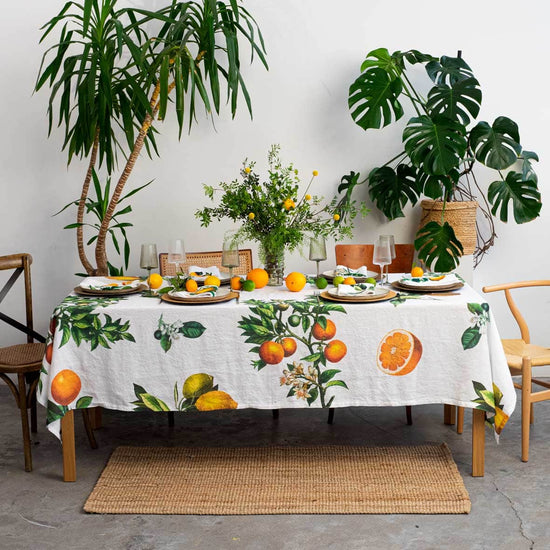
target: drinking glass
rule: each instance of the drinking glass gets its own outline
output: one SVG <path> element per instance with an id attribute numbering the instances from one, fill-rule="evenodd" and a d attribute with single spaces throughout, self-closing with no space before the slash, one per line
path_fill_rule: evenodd
<path id="1" fill-rule="evenodd" d="M 151 269 L 158 268 L 158 260 L 157 249 L 156 244 L 147 243 L 141 245 L 140 266 L 143 269 L 147 269 L 149 278 L 151 273 Z"/>
<path id="2" fill-rule="evenodd" d="M 386 241 L 389 243 L 391 255 L 391 264 L 396 257 L 395 244 L 395 240 L 393 235 L 380 235 L 379 238 L 380 241 Z M 389 263 L 388 266 L 386 270 L 386 282 L 388 282 L 389 272 Z"/>
<path id="3" fill-rule="evenodd" d="M 326 244 L 324 237 L 320 236 L 310 238 L 309 257 L 309 261 L 315 261 L 317 265 L 317 277 L 320 277 L 319 262 L 327 259 Z"/>
<path id="4" fill-rule="evenodd" d="M 390 244 L 387 240 L 383 240 L 379 239 L 374 246 L 373 259 L 373 264 L 380 266 L 380 281 L 382 284 L 387 283 L 387 280 L 384 280 L 384 266 L 389 265 L 392 261 Z"/>
<path id="5" fill-rule="evenodd" d="M 228 239 L 224 241 L 222 251 L 222 259 L 221 263 L 223 267 L 229 268 L 229 274 L 230 280 L 233 276 L 233 269 L 239 266 L 239 253 L 238 246 L 232 239 Z"/>
<path id="6" fill-rule="evenodd" d="M 184 243 L 183 239 L 174 239 L 170 241 L 169 246 L 167 259 L 168 263 L 175 265 L 175 270 L 176 274 L 178 273 L 180 264 L 186 262 L 186 257 Z"/>

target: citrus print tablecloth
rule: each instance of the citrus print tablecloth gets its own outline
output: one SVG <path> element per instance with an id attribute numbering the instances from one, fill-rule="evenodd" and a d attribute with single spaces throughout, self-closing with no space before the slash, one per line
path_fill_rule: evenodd
<path id="1" fill-rule="evenodd" d="M 47 409 L 48 428 L 59 437 L 61 418 L 71 409 L 99 406 L 115 410 L 192 411 L 244 408 L 272 409 L 306 407 L 391 406 L 442 403 L 480 409 L 487 413 L 487 421 L 499 435 L 515 406 L 516 396 L 489 305 L 467 284 L 458 293 L 424 295 L 400 293 L 391 300 L 369 303 L 339 303 L 321 300 L 313 287 L 308 284 L 302 292 L 294 293 L 280 287 L 241 293 L 239 301 L 202 305 L 178 305 L 136 295 L 120 297 L 96 297 L 68 296 L 53 312 L 37 397 Z"/>

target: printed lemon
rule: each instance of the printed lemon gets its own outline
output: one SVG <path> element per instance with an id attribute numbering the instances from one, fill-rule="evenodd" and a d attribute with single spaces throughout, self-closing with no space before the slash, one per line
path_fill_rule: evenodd
<path id="1" fill-rule="evenodd" d="M 386 334 L 381 341 L 378 347 L 377 354 L 377 365 L 380 370 L 386 374 L 399 376 L 408 374 L 415 369 L 422 355 L 422 345 L 418 338 L 413 334 L 406 330 L 400 329 L 396 329 Z"/>
<path id="2" fill-rule="evenodd" d="M 51 394 L 54 401 L 61 405 L 66 406 L 73 402 L 78 395 L 81 389 L 81 381 L 79 376 L 73 371 L 69 369 L 64 369 L 57 374 L 53 379 L 51 385 Z"/>
<path id="3" fill-rule="evenodd" d="M 334 221 L 336 221 L 336 222 L 340 220 L 340 215 L 338 214 L 334 214 L 333 217 Z"/>
<path id="4" fill-rule="evenodd" d="M 285 280 L 285 284 L 290 291 L 297 292 L 301 291 L 305 286 L 307 281 L 306 277 L 302 273 L 296 272 L 292 272 L 288 274 Z"/>
<path id="5" fill-rule="evenodd" d="M 347 352 L 347 348 L 344 342 L 340 340 L 332 340 L 323 351 L 325 358 L 329 361 L 333 363 L 338 362 L 345 356 Z"/>
<path id="6" fill-rule="evenodd" d="M 261 344 L 259 351 L 260 358 L 267 364 L 278 364 L 283 360 L 284 356 L 284 350 L 283 346 L 279 343 L 272 341 L 267 341 Z"/>
<path id="7" fill-rule="evenodd" d="M 332 320 L 327 319 L 325 328 L 318 322 L 315 323 L 312 329 L 312 335 L 315 339 L 323 341 L 332 339 L 336 333 L 336 326 Z"/>
<path id="8" fill-rule="evenodd" d="M 209 391 L 213 388 L 213 377 L 205 373 L 197 373 L 188 377 L 183 384 L 182 393 L 185 398 L 190 399 L 196 398 L 201 395 Z"/>
<path id="9" fill-rule="evenodd" d="M 240 276 L 233 276 L 230 281 L 230 286 L 232 290 L 241 290 L 243 281 L 242 280 Z"/>
<path id="10" fill-rule="evenodd" d="M 416 266 L 411 269 L 411 276 L 414 277 L 422 277 L 424 274 L 423 268 Z"/>
<path id="11" fill-rule="evenodd" d="M 161 275 L 157 273 L 153 273 L 148 277 L 147 282 L 148 286 L 152 289 L 156 289 L 160 287 L 163 283 L 163 279 Z"/>
<path id="12" fill-rule="evenodd" d="M 281 344 L 283 348 L 285 357 L 288 357 L 294 354 L 297 348 L 297 344 L 295 340 L 293 338 L 287 337 L 282 339 Z"/>
<path id="13" fill-rule="evenodd" d="M 187 280 L 185 284 L 185 287 L 188 292 L 194 292 L 198 289 L 198 285 L 196 281 L 193 279 L 191 278 Z"/>
<path id="14" fill-rule="evenodd" d="M 223 391 L 216 390 L 214 391 L 210 391 L 201 395 L 197 400 L 195 404 L 198 411 L 207 411 L 227 409 L 236 409 L 238 405 L 231 397 L 230 395 Z"/>
<path id="15" fill-rule="evenodd" d="M 205 279 L 204 281 L 204 285 L 207 286 L 212 285 L 216 286 L 220 286 L 221 282 L 221 280 L 216 276 L 212 275 L 208 275 Z"/>
<path id="16" fill-rule="evenodd" d="M 253 281 L 255 285 L 255 288 L 259 289 L 265 287 L 269 281 L 269 277 L 268 272 L 261 268 L 256 268 L 247 273 L 247 279 Z"/>
<path id="17" fill-rule="evenodd" d="M 242 284 L 242 290 L 245 291 L 249 292 L 254 290 L 256 288 L 255 285 L 254 281 L 250 280 L 245 280 Z"/>
<path id="18" fill-rule="evenodd" d="M 349 276 L 344 279 L 343 284 L 350 285 L 355 285 L 356 283 L 355 279 L 353 277 Z"/>
<path id="19" fill-rule="evenodd" d="M 336 287 L 340 284 L 344 282 L 344 277 L 340 276 L 335 276 L 333 279 L 333 285 Z"/>
<path id="20" fill-rule="evenodd" d="M 317 288 L 320 289 L 325 289 L 328 285 L 328 281 L 323 277 L 318 277 L 315 282 Z"/>

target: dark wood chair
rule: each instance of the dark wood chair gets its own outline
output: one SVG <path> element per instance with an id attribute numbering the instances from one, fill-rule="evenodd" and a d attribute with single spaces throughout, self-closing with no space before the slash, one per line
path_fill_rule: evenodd
<path id="1" fill-rule="evenodd" d="M 26 343 L 9 346 L 0 348 L 0 378 L 8 385 L 14 396 L 20 410 L 23 436 L 25 468 L 28 472 L 32 471 L 32 461 L 28 414 L 31 409 L 31 430 L 33 434 L 37 432 L 36 390 L 45 350 L 45 338 L 33 330 L 32 295 L 30 266 L 32 262 L 31 254 L 21 253 L 0 257 L 0 271 L 9 270 L 14 271 L 0 291 L 0 302 L 3 300 L 21 274 L 24 276 L 24 291 L 26 315 L 26 323 L 22 324 L 0 311 L 0 319 L 16 329 L 20 330 L 26 334 Z M 12 379 L 9 375 L 17 375 L 17 385 Z"/>
<path id="2" fill-rule="evenodd" d="M 336 265 L 343 265 L 352 269 L 356 269 L 362 266 L 366 266 L 369 271 L 379 271 L 379 267 L 373 263 L 374 244 L 337 244 L 335 247 Z M 395 244 L 396 257 L 388 267 L 388 273 L 407 273 L 411 271 L 414 258 L 415 250 L 413 244 Z M 408 425 L 412 425 L 412 410 L 411 406 L 406 406 L 406 416 Z M 334 409 L 329 409 L 328 423 L 332 425 L 334 418 Z"/>

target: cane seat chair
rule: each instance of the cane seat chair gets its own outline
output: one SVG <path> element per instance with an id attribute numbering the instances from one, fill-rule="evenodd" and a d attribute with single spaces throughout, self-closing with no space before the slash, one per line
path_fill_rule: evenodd
<path id="1" fill-rule="evenodd" d="M 222 263 L 222 251 L 212 251 L 208 252 L 186 252 L 186 261 L 178 265 L 187 273 L 189 266 L 195 266 L 207 268 L 213 266 L 217 267 L 222 271 L 224 270 Z M 239 249 L 239 266 L 232 270 L 235 275 L 241 275 L 245 276 L 253 268 L 252 253 L 252 249 Z M 176 273 L 176 265 L 168 263 L 168 253 L 159 253 L 159 267 L 161 276 L 174 276 Z"/>
<path id="2" fill-rule="evenodd" d="M 0 347 L 0 378 L 7 384 L 15 398 L 20 411 L 23 435 L 25 470 L 31 472 L 32 468 L 31 442 L 29 428 L 28 410 L 31 409 L 31 429 L 32 433 L 37 433 L 36 390 L 45 350 L 45 338 L 33 330 L 32 294 L 30 266 L 32 262 L 31 254 L 21 253 L 4 256 L 0 256 L 0 271 L 12 271 L 11 275 L 0 291 L 0 303 L 4 299 L 22 273 L 23 274 L 26 320 L 25 324 L 21 323 L 0 311 L 0 320 L 21 331 L 26 334 L 26 343 Z M 17 385 L 12 379 L 9 375 L 17 375 Z"/>
<path id="3" fill-rule="evenodd" d="M 530 424 L 534 423 L 533 403 L 550 399 L 550 383 L 532 377 L 532 367 L 550 366 L 550 348 L 539 346 L 531 343 L 529 327 L 512 296 L 511 290 L 533 287 L 550 287 L 550 280 L 531 280 L 483 287 L 483 293 L 489 293 L 499 291 L 503 291 L 510 310 L 520 330 L 521 339 L 503 339 L 502 343 L 508 365 L 512 376 L 521 376 L 521 383 L 514 383 L 515 387 L 521 390 L 521 430 L 522 434 L 521 447 L 521 458 L 523 462 L 527 462 L 529 457 Z M 463 415 L 459 415 L 457 429 L 461 434 L 463 426 Z M 532 384 L 547 388 L 540 391 L 533 391 Z"/>
<path id="4" fill-rule="evenodd" d="M 364 266 L 371 271 L 379 271 L 379 267 L 373 263 L 374 244 L 337 244 L 335 247 L 336 264 L 345 266 L 354 269 Z M 388 273 L 405 273 L 411 271 L 414 258 L 415 250 L 413 244 L 395 244 L 396 257 L 388 267 Z M 412 410 L 411 406 L 406 406 L 406 416 L 408 425 L 412 425 Z M 334 416 L 334 409 L 329 409 L 328 423 L 332 424 Z"/>

